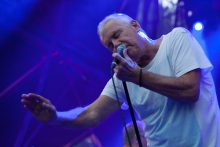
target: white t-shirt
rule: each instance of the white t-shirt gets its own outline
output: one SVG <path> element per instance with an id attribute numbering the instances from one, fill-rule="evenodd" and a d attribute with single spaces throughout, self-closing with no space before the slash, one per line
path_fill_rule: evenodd
<path id="1" fill-rule="evenodd" d="M 188 30 L 181 28 L 174 28 L 171 32 L 164 36 L 158 51 L 153 59 L 143 70 L 166 76 L 175 77 L 179 77 L 188 72 L 198 68 L 202 70 L 202 75 L 200 85 L 200 95 L 198 101 L 194 103 L 186 103 L 177 101 L 153 91 L 147 89 L 130 82 L 127 82 L 128 89 L 132 104 L 139 116 L 145 123 L 145 133 L 149 147 L 220 147 L 220 120 L 219 109 L 213 80 L 210 72 L 212 68 L 212 66 L 201 47 Z M 116 99 L 114 88 L 111 80 L 109 80 L 102 92 L 101 95 L 105 95 L 110 97 Z M 124 90 L 121 81 L 114 76 L 118 94 L 121 102 L 126 102 Z"/>

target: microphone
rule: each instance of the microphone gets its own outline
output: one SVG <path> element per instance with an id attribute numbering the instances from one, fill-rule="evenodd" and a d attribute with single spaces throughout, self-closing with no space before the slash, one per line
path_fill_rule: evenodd
<path id="1" fill-rule="evenodd" d="M 116 53 L 118 53 L 123 57 L 124 57 L 123 52 L 126 47 L 126 45 L 122 43 L 122 44 L 119 45 L 116 49 Z M 114 58 L 111 65 L 111 69 L 114 69 L 119 63 L 119 61 L 118 60 Z"/>

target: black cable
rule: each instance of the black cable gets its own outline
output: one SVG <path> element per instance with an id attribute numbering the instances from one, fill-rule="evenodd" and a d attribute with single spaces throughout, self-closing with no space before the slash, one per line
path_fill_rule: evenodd
<path id="1" fill-rule="evenodd" d="M 125 129 L 126 135 L 128 139 L 129 146 L 132 147 L 131 142 L 130 136 L 129 136 L 126 124 L 124 116 L 122 111 L 121 106 L 118 95 L 115 84 L 113 74 L 114 76 L 113 71 L 111 67 L 111 75 L 114 89 L 117 101 L 120 111 L 121 118 Z"/>
<path id="2" fill-rule="evenodd" d="M 128 91 L 127 86 L 125 81 L 121 82 L 123 83 L 123 86 L 125 91 L 127 102 L 128 103 L 131 116 L 135 131 L 139 146 L 140 147 L 142 147 L 142 145 L 139 132 L 136 121 L 134 113 L 134 110 L 132 106 Z"/>
<path id="3" fill-rule="evenodd" d="M 123 81 L 122 84 L 123 82 L 123 86 L 125 91 L 127 102 L 129 106 L 129 110 L 131 115 L 132 120 L 136 135 L 138 141 L 139 147 L 142 147 L 142 144 L 139 132 L 136 121 L 134 113 L 134 110 L 132 106 L 128 91 L 127 87 L 126 82 Z M 118 95 L 115 84 L 112 72 L 112 69 L 111 72 L 113 85 L 117 100 L 118 104 L 120 108 L 120 114 L 123 122 L 123 124 L 125 128 L 126 134 L 128 138 L 128 140 L 130 147 L 132 147 L 131 142 L 130 136 L 129 136 L 126 125 L 124 117 L 122 113 L 121 107 L 120 107 L 120 103 Z"/>
<path id="4" fill-rule="evenodd" d="M 134 110 L 131 103 L 130 97 L 128 91 L 127 86 L 125 81 L 122 81 L 126 97 L 129 108 L 130 113 L 132 120 L 135 131 L 136 136 L 138 141 L 139 147 L 142 147 L 141 139 L 140 136 L 136 121 L 134 113 Z M 117 92 L 114 81 L 113 74 L 113 70 L 119 63 L 119 61 L 118 60 L 114 58 L 114 59 L 111 65 L 111 72 L 113 84 L 116 96 L 119 106 L 120 106 L 120 104 Z M 117 46 L 116 51 L 119 54 L 124 58 L 124 57 L 123 53 L 126 47 L 127 46 L 123 43 L 121 43 L 121 44 Z M 121 116 L 124 122 L 122 123 L 125 123 L 124 118 L 121 112 Z M 127 130 L 126 130 L 127 136 L 128 136 L 129 136 Z M 131 142 L 130 142 L 129 142 L 130 146 L 131 147 Z M 126 126 L 125 124 L 125 129 L 128 129 L 126 127 Z M 143 73 L 140 73 L 140 77 L 142 74 Z M 141 77 L 138 78 L 141 80 Z M 130 141 L 130 138 L 128 137 L 129 140 Z M 139 71 L 142 72 L 142 71 L 143 70 Z"/>

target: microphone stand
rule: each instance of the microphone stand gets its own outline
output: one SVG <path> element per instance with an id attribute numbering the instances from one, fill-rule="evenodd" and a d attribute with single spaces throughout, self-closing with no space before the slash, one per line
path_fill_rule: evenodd
<path id="1" fill-rule="evenodd" d="M 129 109 L 131 116 L 135 131 L 139 146 L 140 147 L 142 147 L 141 139 L 140 136 L 136 121 L 134 113 L 134 111 L 133 107 L 131 103 L 130 97 L 128 91 L 127 86 L 125 81 L 122 81 L 126 96 L 127 101 L 129 108 Z"/>
<path id="2" fill-rule="evenodd" d="M 129 108 L 129 109 L 131 116 L 135 131 L 139 146 L 140 147 L 142 147 L 141 139 L 140 136 L 136 121 L 134 113 L 133 107 L 131 103 L 130 97 L 128 91 L 127 86 L 125 81 L 122 81 L 126 97 Z M 118 53 L 123 57 L 124 57 L 123 54 L 123 52 L 126 47 L 126 45 L 122 43 L 123 44 L 120 44 L 117 48 L 117 53 Z M 114 68 L 118 63 L 116 62 L 119 62 L 115 59 L 114 59 L 111 66 L 111 69 L 115 69 Z"/>

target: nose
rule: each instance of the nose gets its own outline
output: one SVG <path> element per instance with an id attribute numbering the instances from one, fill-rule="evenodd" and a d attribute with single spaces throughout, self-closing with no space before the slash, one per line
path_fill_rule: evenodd
<path id="1" fill-rule="evenodd" d="M 117 47 L 122 43 L 122 42 L 117 39 L 112 39 L 113 48 L 113 52 L 115 52 Z"/>

